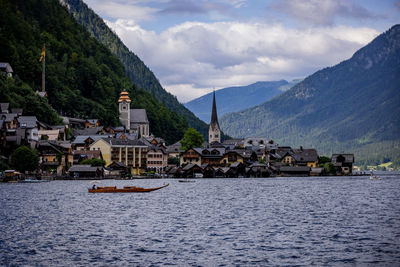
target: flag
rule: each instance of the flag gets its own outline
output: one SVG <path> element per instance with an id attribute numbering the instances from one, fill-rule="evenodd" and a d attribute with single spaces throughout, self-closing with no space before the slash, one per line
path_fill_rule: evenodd
<path id="1" fill-rule="evenodd" d="M 39 60 L 40 63 L 45 56 L 46 46 L 46 45 L 44 44 L 41 54 L 41 56 Z"/>

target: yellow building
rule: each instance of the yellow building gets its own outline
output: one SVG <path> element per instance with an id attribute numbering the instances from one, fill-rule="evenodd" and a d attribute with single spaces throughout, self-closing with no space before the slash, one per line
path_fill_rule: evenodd
<path id="1" fill-rule="evenodd" d="M 111 158 L 111 144 L 107 142 L 103 139 L 98 139 L 98 140 L 90 145 L 90 150 L 100 150 L 102 154 L 103 158 L 103 159 L 106 163 L 106 167 L 107 166 L 112 163 Z"/>
<path id="2" fill-rule="evenodd" d="M 141 174 L 145 172 L 147 167 L 147 146 L 139 140 L 134 140 L 114 138 L 109 138 L 105 139 L 100 139 L 93 143 L 90 147 L 91 150 L 99 150 L 102 152 L 103 158 L 106 162 L 106 166 L 110 165 L 113 162 L 120 162 L 126 165 L 131 170 L 131 174 L 137 175 Z"/>

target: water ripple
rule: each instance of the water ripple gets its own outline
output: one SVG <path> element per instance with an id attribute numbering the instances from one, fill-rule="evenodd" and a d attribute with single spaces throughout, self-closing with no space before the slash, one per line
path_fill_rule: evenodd
<path id="1" fill-rule="evenodd" d="M 400 181 L 399 177 L 385 178 L 374 183 L 364 178 L 335 177 L 331 178 L 323 177 L 317 178 L 300 178 L 254 179 L 201 179 L 188 185 L 169 179 L 170 187 L 148 194 L 87 194 L 88 181 L 57 181 L 41 184 L 0 184 L 0 266 L 159 266 L 163 265 L 186 266 L 338 266 L 348 265 L 367 266 L 373 265 L 400 266 Z M 139 180 L 136 185 L 152 187 L 160 184 L 161 180 Z M 128 186 L 130 181 L 104 181 L 104 185 Z"/>

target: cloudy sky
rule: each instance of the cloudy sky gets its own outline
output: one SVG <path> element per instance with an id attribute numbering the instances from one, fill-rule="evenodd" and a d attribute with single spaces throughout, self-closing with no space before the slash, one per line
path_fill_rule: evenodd
<path id="1" fill-rule="evenodd" d="M 367 44 L 378 35 L 400 21 L 400 1 L 393 0 L 84 0 L 85 3 L 104 19 L 109 26 L 116 32 L 129 49 L 139 56 L 155 74 L 165 89 L 178 97 L 179 102 L 186 102 L 216 89 L 232 86 L 246 85 L 259 81 L 303 78 L 324 67 L 332 66 L 352 56 L 355 51 Z"/>

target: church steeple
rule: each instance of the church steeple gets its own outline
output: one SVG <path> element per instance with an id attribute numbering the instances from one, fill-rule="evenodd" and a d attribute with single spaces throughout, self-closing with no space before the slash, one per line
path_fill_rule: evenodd
<path id="1" fill-rule="evenodd" d="M 130 106 L 131 100 L 127 91 L 125 90 L 123 90 L 120 94 L 120 96 L 118 100 L 119 108 L 119 114 L 120 112 L 119 119 L 123 126 L 125 126 L 126 130 L 130 130 Z"/>
<path id="2" fill-rule="evenodd" d="M 215 89 L 213 93 L 213 98 L 212 111 L 210 124 L 209 129 L 209 142 L 210 144 L 214 142 L 220 142 L 220 128 L 219 126 L 217 113 L 215 95 Z"/>

